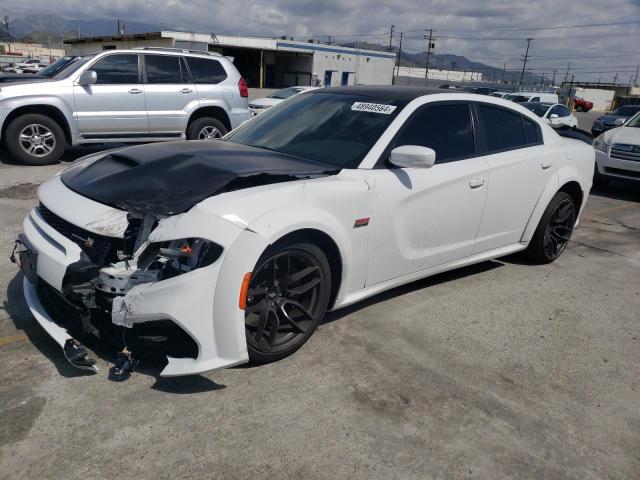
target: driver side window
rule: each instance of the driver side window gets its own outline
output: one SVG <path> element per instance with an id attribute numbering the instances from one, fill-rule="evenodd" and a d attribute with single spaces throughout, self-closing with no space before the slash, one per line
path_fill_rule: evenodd
<path id="1" fill-rule="evenodd" d="M 474 133 L 470 106 L 466 104 L 444 104 L 424 107 L 407 120 L 407 122 L 394 143 L 395 147 L 406 145 L 417 145 L 432 148 L 436 153 L 436 164 L 445 163 L 463 159 L 474 155 Z"/>
<path id="2" fill-rule="evenodd" d="M 115 54 L 109 55 L 99 60 L 88 69 L 95 71 L 97 75 L 97 80 L 96 84 L 114 84 L 118 85 L 139 84 L 138 54 Z"/>

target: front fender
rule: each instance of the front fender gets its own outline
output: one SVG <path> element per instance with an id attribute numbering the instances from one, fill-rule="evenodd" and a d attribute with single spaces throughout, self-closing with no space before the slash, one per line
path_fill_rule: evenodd
<path id="1" fill-rule="evenodd" d="M 65 118 L 70 128 L 73 128 L 73 106 L 68 104 L 64 99 L 58 96 L 36 94 L 32 95 L 23 95 L 7 98 L 0 100 L 0 108 L 4 109 L 9 112 L 21 107 L 43 105 L 54 107 L 61 111 Z"/>
<path id="2" fill-rule="evenodd" d="M 368 241 L 362 229 L 354 232 L 358 238 L 354 241 L 346 230 L 344 222 L 322 209 L 310 206 L 299 206 L 275 210 L 268 213 L 254 221 L 248 228 L 266 238 L 270 245 L 291 233 L 302 230 L 309 229 L 322 232 L 334 241 L 340 254 L 342 266 L 341 283 L 337 298 L 340 298 L 350 291 L 360 288 L 364 285 L 366 269 L 358 267 L 367 263 L 368 251 Z"/>

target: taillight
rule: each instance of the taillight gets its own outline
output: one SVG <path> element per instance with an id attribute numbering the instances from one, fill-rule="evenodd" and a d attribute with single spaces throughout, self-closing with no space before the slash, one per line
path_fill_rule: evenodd
<path id="1" fill-rule="evenodd" d="M 248 88 L 245 80 L 241 77 L 238 84 L 240 95 L 242 97 L 248 97 Z"/>

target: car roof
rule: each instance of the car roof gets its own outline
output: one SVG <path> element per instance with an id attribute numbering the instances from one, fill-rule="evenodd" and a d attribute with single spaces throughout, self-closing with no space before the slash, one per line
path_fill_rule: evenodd
<path id="1" fill-rule="evenodd" d="M 408 102 L 412 100 L 426 95 L 437 94 L 450 94 L 453 92 L 447 92 L 440 89 L 422 87 L 402 86 L 363 86 L 330 87 L 318 89 L 313 91 L 315 93 L 335 93 L 357 95 L 384 98 L 390 100 Z"/>
<path id="2" fill-rule="evenodd" d="M 558 105 L 556 103 L 546 102 L 521 102 L 526 106 L 544 106 L 549 107 L 554 105 Z"/>

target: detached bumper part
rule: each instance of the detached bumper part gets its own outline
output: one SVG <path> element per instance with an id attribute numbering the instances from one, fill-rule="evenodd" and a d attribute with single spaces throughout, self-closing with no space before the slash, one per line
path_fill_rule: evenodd
<path id="1" fill-rule="evenodd" d="M 33 316 L 40 325 L 60 346 L 63 350 L 65 357 L 73 367 L 96 372 L 99 371 L 95 364 L 95 360 L 88 358 L 86 350 L 81 344 L 71 337 L 65 329 L 56 324 L 46 311 L 37 295 L 36 287 L 25 277 L 23 283 L 23 288 L 27 304 Z"/>

